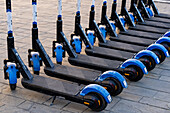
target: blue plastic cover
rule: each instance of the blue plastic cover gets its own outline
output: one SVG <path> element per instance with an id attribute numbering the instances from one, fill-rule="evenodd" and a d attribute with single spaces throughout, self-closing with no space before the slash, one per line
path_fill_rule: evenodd
<path id="1" fill-rule="evenodd" d="M 81 53 L 81 48 L 82 50 L 81 43 L 80 39 L 76 38 L 72 40 L 75 40 L 71 43 L 75 45 L 75 49 L 76 53 Z"/>
<path id="2" fill-rule="evenodd" d="M 41 58 L 39 56 L 38 52 L 31 52 L 31 54 L 32 58 L 29 60 L 33 62 L 33 67 L 34 71 L 40 71 L 40 62 Z"/>
<path id="3" fill-rule="evenodd" d="M 143 50 L 139 52 L 133 57 L 136 59 L 138 59 L 144 56 L 149 56 L 153 58 L 155 61 L 157 65 L 158 63 L 159 65 L 160 61 L 158 57 L 154 52 L 147 50 Z"/>
<path id="4" fill-rule="evenodd" d="M 129 14 L 133 22 L 135 22 L 135 19 L 133 15 L 131 14 Z"/>
<path id="5" fill-rule="evenodd" d="M 126 81 L 124 77 L 119 73 L 115 71 L 108 71 L 104 72 L 101 76 L 100 74 L 99 78 L 96 80 L 103 81 L 108 78 L 114 78 L 118 80 L 121 84 L 123 88 L 127 88 L 128 86 Z"/>
<path id="6" fill-rule="evenodd" d="M 114 29 L 114 31 L 116 31 L 116 27 L 114 23 L 111 22 L 111 24 Z"/>
<path id="7" fill-rule="evenodd" d="M 164 53 L 166 57 L 169 57 L 169 55 L 168 51 L 163 45 L 159 44 L 153 44 L 151 45 L 146 49 L 152 51 L 154 49 L 158 49 L 164 52 Z"/>
<path id="8" fill-rule="evenodd" d="M 104 27 L 100 27 L 100 30 L 103 35 L 103 36 L 106 40 L 106 32 L 107 32 L 105 28 Z"/>
<path id="9" fill-rule="evenodd" d="M 64 49 L 63 51 L 62 46 L 63 45 L 59 44 L 55 47 L 57 48 L 53 51 L 56 53 L 56 61 L 59 63 L 61 63 L 63 59 L 62 54 L 63 56 Z"/>
<path id="10" fill-rule="evenodd" d="M 170 31 L 167 32 L 162 36 L 166 37 L 170 37 Z"/>
<path id="11" fill-rule="evenodd" d="M 151 17 L 153 16 L 153 13 L 151 9 L 147 7 L 146 9 Z"/>
<path id="12" fill-rule="evenodd" d="M 17 71 L 16 67 L 14 63 L 10 63 L 8 66 L 8 69 L 6 71 L 9 75 L 9 83 L 12 84 L 16 84 L 17 82 L 17 75 L 18 69 Z"/>
<path id="13" fill-rule="evenodd" d="M 81 96 L 85 96 L 87 94 L 91 92 L 94 92 L 100 94 L 102 97 L 103 95 L 103 97 L 106 101 L 107 103 L 111 103 L 112 99 L 108 91 L 101 86 L 96 84 L 91 84 L 89 85 L 88 85 L 85 87 L 83 89 L 80 93 Z"/>
<path id="14" fill-rule="evenodd" d="M 148 74 L 148 72 L 145 66 L 141 61 L 134 59 L 129 59 L 125 61 L 120 67 L 120 68 L 124 69 L 129 66 L 132 65 L 138 66 L 141 70 L 142 68 L 142 70 L 144 74 Z"/>
<path id="15" fill-rule="evenodd" d="M 126 22 L 124 19 L 125 18 L 120 18 L 120 19 L 122 23 L 124 27 Z"/>
<path id="16" fill-rule="evenodd" d="M 93 33 L 88 33 L 88 38 L 92 46 L 94 45 L 94 43 L 95 37 Z"/>

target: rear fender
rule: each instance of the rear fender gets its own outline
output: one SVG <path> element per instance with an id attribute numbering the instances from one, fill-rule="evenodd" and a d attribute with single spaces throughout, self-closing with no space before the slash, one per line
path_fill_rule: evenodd
<path id="1" fill-rule="evenodd" d="M 101 95 L 102 97 L 103 95 L 103 97 L 106 101 L 107 103 L 111 103 L 112 99 L 108 91 L 101 86 L 96 84 L 91 84 L 89 85 L 88 85 L 82 89 L 82 91 L 80 93 L 81 96 L 84 96 L 88 94 L 89 93 L 97 93 Z"/>
<path id="2" fill-rule="evenodd" d="M 168 57 L 169 57 L 169 52 L 168 51 L 163 45 L 159 44 L 153 44 L 151 45 L 146 49 L 151 51 L 153 51 L 151 50 L 158 49 L 164 52 L 165 56 Z"/>
<path id="3" fill-rule="evenodd" d="M 135 59 L 139 59 L 144 56 L 149 56 L 153 58 L 155 61 L 157 65 L 158 63 L 159 65 L 160 61 L 158 57 L 154 52 L 147 50 L 143 50 L 139 52 L 134 56 Z"/>
<path id="4" fill-rule="evenodd" d="M 115 71 L 107 71 L 105 72 L 101 75 L 100 76 L 97 80 L 99 81 L 103 81 L 108 78 L 114 78 L 118 80 L 121 84 L 123 88 L 127 88 L 128 86 L 126 81 L 124 77 L 119 73 Z"/>
<path id="5" fill-rule="evenodd" d="M 134 59 L 129 59 L 125 61 L 120 67 L 123 69 L 124 69 L 129 66 L 132 65 L 138 66 L 141 70 L 142 68 L 142 70 L 144 74 L 148 74 L 148 72 L 145 66 L 141 61 Z"/>

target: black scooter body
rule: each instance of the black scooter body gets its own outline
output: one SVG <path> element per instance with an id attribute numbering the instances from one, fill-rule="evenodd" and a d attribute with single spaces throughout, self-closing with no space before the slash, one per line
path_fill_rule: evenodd
<path id="1" fill-rule="evenodd" d="M 156 17 L 151 18 L 149 14 L 146 9 L 146 7 L 143 1 L 144 0 L 139 0 L 138 5 L 139 6 L 137 6 L 140 12 L 142 12 L 144 18 L 147 18 L 145 19 L 149 20 L 144 23 L 142 22 L 138 24 L 149 26 L 157 27 L 159 28 L 170 29 L 169 24 L 170 26 L 170 20 L 169 22 L 168 18 L 161 18 L 161 13 L 160 16 L 158 16 L 159 14 L 158 10 L 155 5 L 153 1 L 154 0 L 149 0 L 148 2 L 150 7 L 150 5 L 151 5 L 155 14 L 153 15 Z M 138 0 L 132 0 L 131 3 L 131 9 L 135 7 L 136 7 L 137 1 Z M 159 24 L 156 23 L 160 22 L 159 23 Z"/>
<path id="2" fill-rule="evenodd" d="M 91 56 L 83 55 L 78 55 L 78 57 L 77 58 L 69 57 L 68 60 L 70 64 L 77 66 L 84 67 L 92 69 L 99 70 L 103 72 L 105 71 L 112 70 L 116 71 L 122 74 L 124 74 L 123 71 L 123 69 L 119 69 L 119 67 L 121 63 L 120 61 L 116 61 L 100 58 L 95 57 Z"/>
<path id="3" fill-rule="evenodd" d="M 152 7 L 154 13 L 154 17 L 162 19 L 170 19 L 170 15 L 168 14 L 159 13 L 159 12 L 153 0 L 145 0 L 144 3 L 145 5 L 150 7 L 151 8 Z"/>

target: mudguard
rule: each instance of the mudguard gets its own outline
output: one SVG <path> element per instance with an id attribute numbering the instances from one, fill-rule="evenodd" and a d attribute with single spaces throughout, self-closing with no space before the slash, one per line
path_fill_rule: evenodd
<path id="1" fill-rule="evenodd" d="M 153 13 L 151 9 L 147 7 L 146 9 L 151 17 L 153 16 Z"/>
<path id="2" fill-rule="evenodd" d="M 108 91 L 101 86 L 96 84 L 92 84 L 88 85 L 82 89 L 82 91 L 80 93 L 81 96 L 85 96 L 87 94 L 91 92 L 95 92 L 101 95 L 102 97 L 103 95 L 103 97 L 107 103 L 111 103 L 112 99 Z"/>
<path id="3" fill-rule="evenodd" d="M 57 43 L 55 46 L 57 48 L 53 51 L 56 53 L 56 61 L 58 62 L 62 62 L 62 58 L 64 50 L 62 49 L 62 45 Z"/>
<path id="4" fill-rule="evenodd" d="M 163 42 L 167 42 L 170 43 L 170 38 L 168 37 L 162 37 L 158 39 L 155 43 L 160 44 Z"/>
<path id="5" fill-rule="evenodd" d="M 100 76 L 97 80 L 99 81 L 103 81 L 108 78 L 114 78 L 118 80 L 121 84 L 123 88 L 127 88 L 128 86 L 126 81 L 124 77 L 119 73 L 115 71 L 107 71 L 105 72 L 101 75 Z"/>
<path id="6" fill-rule="evenodd" d="M 6 72 L 8 73 L 9 77 L 9 83 L 12 84 L 16 84 L 17 82 L 17 75 L 18 69 L 17 71 L 15 63 L 7 63 L 8 70 L 7 68 Z"/>
<path id="7" fill-rule="evenodd" d="M 143 50 L 139 52 L 133 57 L 136 59 L 138 59 L 142 57 L 143 56 L 149 56 L 153 58 L 155 61 L 157 65 L 158 63 L 159 65 L 160 61 L 158 57 L 154 52 L 147 50 Z"/>
<path id="8" fill-rule="evenodd" d="M 137 66 L 141 68 L 144 74 L 148 74 L 148 72 L 145 66 L 141 61 L 134 59 L 129 59 L 125 61 L 120 67 L 120 68 L 124 69 L 129 66 L 132 65 L 133 65 Z"/>
<path id="9" fill-rule="evenodd" d="M 170 37 L 170 31 L 167 32 L 162 36 L 166 37 Z"/>
<path id="10" fill-rule="evenodd" d="M 41 58 L 39 57 L 39 53 L 37 52 L 31 52 L 31 54 L 32 58 L 29 60 L 33 62 L 33 67 L 34 71 L 40 71 L 40 62 Z"/>
<path id="11" fill-rule="evenodd" d="M 146 49 L 152 51 L 154 49 L 158 49 L 164 52 L 165 56 L 168 57 L 169 57 L 169 52 L 168 51 L 163 45 L 159 44 L 153 44 L 151 45 Z"/>

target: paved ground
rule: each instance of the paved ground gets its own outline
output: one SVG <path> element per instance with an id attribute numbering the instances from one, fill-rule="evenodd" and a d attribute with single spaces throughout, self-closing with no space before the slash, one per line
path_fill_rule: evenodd
<path id="1" fill-rule="evenodd" d="M 170 64 L 170 59 L 166 59 L 166 60 L 163 64 L 159 65 L 151 72 L 140 81 L 136 83 L 130 82 L 128 80 L 129 87 L 122 92 L 119 96 L 113 98 L 113 102 L 102 112 L 127 113 L 170 113 Z M 5 8 L 4 0 L 0 2 L 0 64 L 0 112 L 9 113 L 15 112 L 16 113 L 20 112 L 25 113 L 29 112 L 38 113 L 44 113 L 51 112 L 56 113 L 63 112 L 61 113 L 82 112 L 93 112 L 83 105 L 68 101 L 61 98 L 57 98 L 53 106 L 50 106 L 51 101 L 50 96 L 28 90 L 22 87 L 19 79 L 18 84 L 16 91 L 11 91 L 8 85 L 8 81 L 3 80 L 3 59 L 7 58 L 6 55 L 6 34 L 7 30 Z M 15 44 L 18 51 L 27 65 L 27 51 L 31 46 L 31 31 L 32 13 L 31 0 L 13 0 L 13 24 L 15 40 Z M 40 39 L 45 47 L 45 48 L 51 57 L 51 48 L 52 42 L 55 38 L 56 25 L 57 5 L 57 0 L 38 0 L 38 25 L 39 29 Z M 76 9 L 75 0 L 63 0 L 63 9 L 64 27 L 64 31 L 69 40 L 70 35 L 73 31 L 74 21 L 74 17 Z M 90 8 L 91 0 L 84 0 L 81 10 L 82 14 L 82 26 L 85 28 L 88 24 L 88 17 Z M 102 0 L 96 0 L 96 19 L 99 23 L 101 8 Z M 160 12 L 169 13 L 169 4 L 156 3 L 156 4 L 160 10 Z M 69 65 L 66 58 L 64 61 L 64 65 Z M 112 1 L 113 0 L 109 0 L 108 3 L 110 9 Z M 110 16 L 110 10 L 107 11 Z M 42 70 L 41 75 L 44 76 Z M 120 4 L 117 6 L 120 7 Z M 55 59 L 52 60 L 55 62 Z"/>

